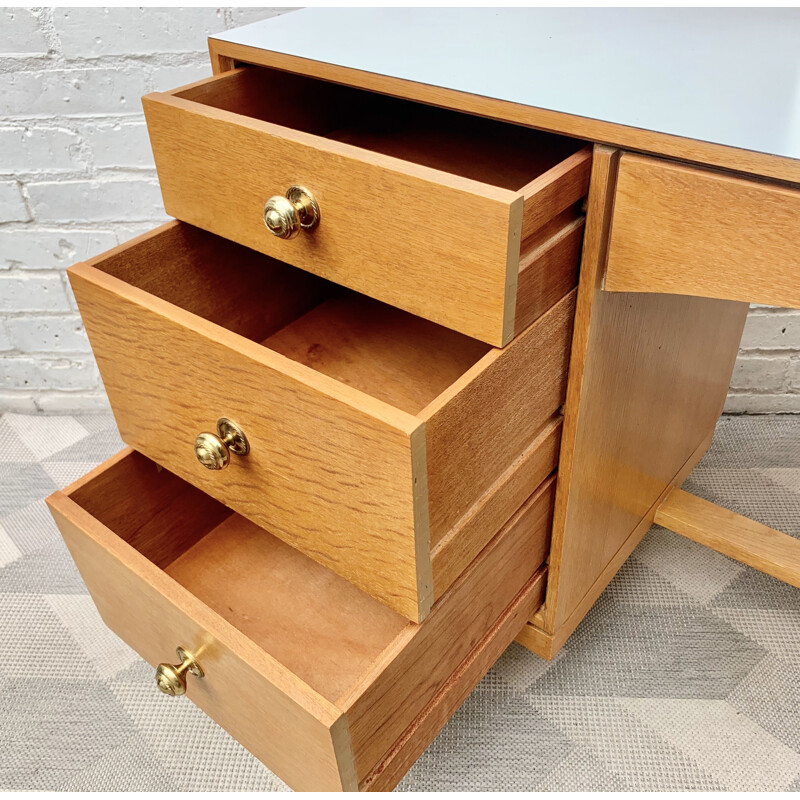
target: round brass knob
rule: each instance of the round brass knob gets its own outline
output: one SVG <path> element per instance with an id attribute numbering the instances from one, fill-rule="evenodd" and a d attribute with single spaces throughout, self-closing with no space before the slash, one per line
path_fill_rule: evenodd
<path id="1" fill-rule="evenodd" d="M 162 693 L 172 696 L 185 695 L 187 685 L 186 674 L 189 673 L 199 678 L 204 678 L 204 671 L 197 662 L 193 654 L 187 651 L 182 647 L 178 647 L 175 651 L 180 662 L 177 666 L 166 663 L 160 663 L 156 669 L 156 683 L 158 688 Z"/>
<path id="2" fill-rule="evenodd" d="M 230 452 L 243 457 L 249 453 L 249 443 L 243 431 L 237 424 L 222 416 L 217 422 L 217 434 L 205 432 L 198 435 L 195 441 L 194 449 L 196 457 L 200 464 L 208 469 L 215 470 L 223 469 L 230 463 Z"/>
<path id="3" fill-rule="evenodd" d="M 313 230 L 320 222 L 320 208 L 312 193 L 302 186 L 294 185 L 289 187 L 284 196 L 277 195 L 270 198 L 264 206 L 263 217 L 266 226 L 272 234 L 279 238 L 290 239 L 297 235 L 301 230 Z"/>

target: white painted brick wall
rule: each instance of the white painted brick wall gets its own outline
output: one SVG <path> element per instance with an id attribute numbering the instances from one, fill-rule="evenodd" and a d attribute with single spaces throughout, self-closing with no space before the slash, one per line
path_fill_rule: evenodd
<path id="1" fill-rule="evenodd" d="M 768 413 L 773 412 L 800 413 L 800 311 L 753 306 L 747 320 L 725 410 L 731 413 Z"/>
<path id="2" fill-rule="evenodd" d="M 210 34 L 282 13 L 290 9 L 175 8 L 169 9 L 119 8 L 0 9 L 0 411 L 63 413 L 107 408 L 105 395 L 64 271 L 72 263 L 96 255 L 165 221 L 164 213 L 139 98 L 148 92 L 174 88 L 211 74 L 206 41 Z"/>
<path id="3" fill-rule="evenodd" d="M 288 9 L 232 8 L 158 9 L 134 8 L 0 9 L 0 410 L 58 413 L 105 408 L 105 396 L 63 271 L 73 262 L 95 255 L 159 224 L 164 217 L 139 97 L 147 92 L 174 88 L 210 74 L 206 38 L 210 34 L 280 13 Z M 733 412 L 800 411 L 800 313 L 757 307 L 751 310 L 726 409 Z"/>

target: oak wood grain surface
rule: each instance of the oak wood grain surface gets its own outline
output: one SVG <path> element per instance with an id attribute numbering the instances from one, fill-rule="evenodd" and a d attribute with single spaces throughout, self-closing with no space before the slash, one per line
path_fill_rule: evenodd
<path id="1" fill-rule="evenodd" d="M 515 320 L 515 334 L 518 335 L 549 309 L 577 284 L 585 217 L 571 215 L 563 225 L 553 230 L 548 237 L 534 244 L 525 252 L 521 261 L 517 287 L 517 310 Z"/>
<path id="2" fill-rule="evenodd" d="M 529 494 L 531 487 L 538 486 L 557 467 L 562 421 L 559 415 L 547 422 L 532 442 L 456 524 L 432 549 L 432 565 L 435 597 L 439 597 L 446 587 L 452 584 L 463 570 L 478 554 L 486 542 L 490 531 L 497 530 L 520 507 Z M 542 545 L 549 549 L 549 539 Z"/>
<path id="3" fill-rule="evenodd" d="M 618 153 L 598 145 L 595 153 L 567 392 L 547 596 L 542 626 L 551 635 L 568 619 L 602 574 L 609 578 L 606 567 L 700 443 L 710 434 L 722 410 L 747 310 L 745 303 L 690 297 L 603 292 L 600 285 L 607 257 L 607 243 L 612 217 Z"/>
<path id="4" fill-rule="evenodd" d="M 326 301 L 264 340 L 264 346 L 411 414 L 418 414 L 481 359 L 492 348 L 484 343 L 361 295 L 345 294 Z"/>
<path id="5" fill-rule="evenodd" d="M 604 289 L 610 291 L 653 292 L 701 296 L 800 308 L 800 189 L 628 154 L 621 156 Z"/>
<path id="6" fill-rule="evenodd" d="M 575 291 L 562 299 L 510 345 L 502 349 L 493 349 L 418 415 L 425 423 L 428 476 L 430 541 L 433 548 L 525 449 L 564 401 L 568 367 L 568 351 L 573 322 Z"/>
<path id="7" fill-rule="evenodd" d="M 241 512 L 322 563 L 334 566 L 342 574 L 415 620 L 426 614 L 431 601 L 430 560 L 418 560 L 416 536 L 428 538 L 415 516 L 413 486 L 425 486 L 425 474 L 412 474 L 412 435 L 420 425 L 415 418 L 141 290 L 86 264 L 71 271 L 71 279 L 123 440 L 213 496 Z M 196 462 L 193 441 L 201 431 L 213 431 L 219 416 L 228 416 L 244 428 L 252 449 L 245 458 L 234 457 L 225 471 L 209 471 Z M 171 237 L 175 227 L 167 227 L 160 235 Z"/>
<path id="8" fill-rule="evenodd" d="M 194 595 L 170 577 L 71 498 L 69 488 L 48 498 L 48 504 L 73 558 L 105 623 L 152 665 L 173 659 L 178 644 L 195 652 L 207 675 L 202 681 L 188 677 L 187 696 L 270 768 L 298 789 L 329 789 L 355 788 L 355 776 L 351 764 L 349 737 L 341 712 Z M 122 452 L 112 491 L 107 484 L 100 487 L 107 507 L 129 494 L 125 479 L 130 463 L 144 458 L 129 450 Z M 151 482 L 156 484 L 159 474 L 151 464 Z M 202 530 L 204 518 L 193 515 L 195 521 Z M 92 491 L 87 483 L 82 494 Z"/>
<path id="9" fill-rule="evenodd" d="M 453 671 L 474 650 L 494 623 L 541 565 L 547 548 L 556 479 L 548 478 L 504 526 L 444 596 L 438 601 L 431 614 L 421 625 L 408 624 L 404 632 L 385 652 L 350 694 L 339 699 L 338 704 L 347 714 L 359 780 L 365 778 L 377 762 L 384 757 L 414 718 L 434 699 Z M 509 642 L 515 632 L 509 632 Z"/>
<path id="10" fill-rule="evenodd" d="M 542 603 L 546 585 L 546 567 L 541 567 L 489 632 L 457 670 L 435 698 L 404 733 L 393 749 L 361 784 L 362 790 L 377 791 L 388 791 L 395 787 L 425 749 L 425 742 L 434 738 L 481 679 L 506 649 L 509 636 L 520 629 L 520 625 Z"/>
<path id="11" fill-rule="evenodd" d="M 543 628 L 547 614 L 543 605 L 528 621 L 515 640 L 545 659 L 552 659 L 564 645 L 569 638 L 650 528 L 660 504 L 674 486 L 680 486 L 709 448 L 713 435 L 712 430 L 696 449 L 640 521 L 597 577 L 592 585 L 564 622 L 552 633 L 546 632 Z"/>

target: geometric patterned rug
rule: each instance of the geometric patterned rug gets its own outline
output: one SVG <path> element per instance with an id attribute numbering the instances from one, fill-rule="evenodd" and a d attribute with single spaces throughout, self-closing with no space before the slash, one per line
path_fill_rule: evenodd
<path id="1" fill-rule="evenodd" d="M 510 647 L 404 779 L 399 790 L 597 791 L 676 790 L 800 790 L 800 591 L 654 526 L 557 657 L 548 664 L 517 644 Z M 160 696 L 153 684 L 153 670 L 102 624 L 42 500 L 121 448 L 112 416 L 50 417 L 7 415 L 0 419 L 0 790 L 157 791 L 285 791 L 285 785 L 188 701 Z M 686 482 L 685 489 L 800 538 L 800 417 L 723 417 L 710 450 Z"/>

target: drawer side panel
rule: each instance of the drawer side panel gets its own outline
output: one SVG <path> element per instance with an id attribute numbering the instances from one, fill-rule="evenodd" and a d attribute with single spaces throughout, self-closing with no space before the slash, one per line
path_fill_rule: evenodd
<path id="1" fill-rule="evenodd" d="M 372 671 L 363 677 L 360 688 L 337 702 L 348 717 L 359 781 L 363 780 L 390 751 L 406 729 L 442 689 L 462 662 L 477 646 L 541 565 L 547 554 L 555 489 L 555 477 L 550 477 L 504 527 L 448 592 L 437 603 L 424 625 L 410 626 Z"/>
<path id="2" fill-rule="evenodd" d="M 573 290 L 504 349 L 490 352 L 454 386 L 425 411 L 426 426 L 431 545 L 435 546 L 520 455 L 565 400 L 575 302 Z M 495 531 L 487 531 L 484 545 Z"/>
<path id="3" fill-rule="evenodd" d="M 524 503 L 530 495 L 531 487 L 540 485 L 557 466 L 561 435 L 562 419 L 558 415 L 548 423 L 531 444 L 437 545 L 432 552 L 434 594 L 437 599 L 445 592 L 476 557 L 494 532 L 498 531 Z"/>
<path id="4" fill-rule="evenodd" d="M 459 667 L 441 691 L 405 732 L 394 748 L 360 785 L 361 791 L 389 791 L 396 786 L 445 725 L 483 677 L 500 657 L 528 618 L 541 606 L 545 595 L 547 572 L 546 567 L 542 567 L 528 583 L 487 634 Z"/>

